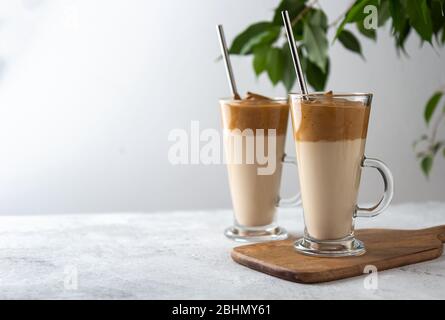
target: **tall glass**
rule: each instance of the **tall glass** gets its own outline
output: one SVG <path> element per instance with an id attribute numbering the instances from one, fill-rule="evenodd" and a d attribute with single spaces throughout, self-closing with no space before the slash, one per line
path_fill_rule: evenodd
<path id="1" fill-rule="evenodd" d="M 224 142 L 230 189 L 234 214 L 234 224 L 225 231 L 225 236 L 238 241 L 264 241 L 285 239 L 287 235 L 286 230 L 278 226 L 276 220 L 276 206 L 295 206 L 299 204 L 299 195 L 288 199 L 280 199 L 279 194 L 282 171 L 282 163 L 290 163 L 296 165 L 296 158 L 285 156 L 285 143 L 289 112 L 288 99 L 247 99 L 241 100 L 225 99 L 220 101 L 224 134 Z"/>
<path id="2" fill-rule="evenodd" d="M 305 226 L 304 237 L 295 243 L 296 250 L 305 254 L 323 256 L 351 256 L 365 253 L 364 244 L 354 237 L 354 217 L 373 217 L 385 210 L 390 203 L 393 196 L 393 179 L 390 171 L 384 163 L 377 159 L 365 158 L 364 153 L 372 98 L 372 94 L 331 94 L 315 93 L 313 94 L 290 94 L 292 119 L 296 146 L 297 158 Z M 379 203 L 370 208 L 362 208 L 357 205 L 357 199 L 360 183 L 362 167 L 371 167 L 377 169 L 381 175 L 384 185 L 384 194 Z"/>

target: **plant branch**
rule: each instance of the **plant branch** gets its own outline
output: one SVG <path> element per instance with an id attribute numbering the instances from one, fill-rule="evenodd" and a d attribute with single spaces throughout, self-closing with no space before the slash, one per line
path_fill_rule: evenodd
<path id="1" fill-rule="evenodd" d="M 312 0 L 292 21 L 291 23 L 293 27 L 294 26 L 305 16 L 303 15 L 307 14 L 314 6 L 314 5 L 318 3 L 318 0 Z"/>
<path id="2" fill-rule="evenodd" d="M 343 18 L 349 11 L 352 8 L 356 1 L 354 0 L 353 0 L 344 12 L 340 15 L 332 22 L 328 25 L 328 29 L 329 28 L 336 26 Z"/>
<path id="3" fill-rule="evenodd" d="M 440 125 L 440 124 L 444 118 L 445 114 L 444 112 L 442 112 L 434 124 L 433 127 L 430 140 L 432 145 L 436 144 L 436 140 L 438 129 Z M 438 90 L 441 91 L 445 94 L 445 87 L 440 89 Z"/>
<path id="4" fill-rule="evenodd" d="M 441 113 L 441 114 L 437 119 L 433 126 L 432 132 L 431 134 L 431 138 L 430 143 L 431 141 L 431 146 L 434 146 L 436 142 L 437 133 L 440 125 L 442 121 L 444 118 L 445 114 L 443 113 Z"/>

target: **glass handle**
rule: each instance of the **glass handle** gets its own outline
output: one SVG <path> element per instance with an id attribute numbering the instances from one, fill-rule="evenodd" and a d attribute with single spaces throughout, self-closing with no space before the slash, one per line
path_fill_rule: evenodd
<path id="1" fill-rule="evenodd" d="M 377 159 L 367 158 L 365 157 L 362 163 L 362 168 L 369 167 L 374 168 L 378 170 L 382 177 L 384 185 L 384 191 L 383 196 L 379 202 L 375 206 L 368 208 L 362 208 L 357 205 L 354 217 L 373 217 L 378 215 L 384 211 L 389 205 L 393 197 L 394 189 L 394 181 L 391 172 L 387 166 L 381 161 Z"/>
<path id="2" fill-rule="evenodd" d="M 278 207 L 285 207 L 283 208 L 295 207 L 299 206 L 301 203 L 301 198 L 300 193 L 297 193 L 297 194 L 293 196 L 288 198 L 284 198 L 278 197 L 277 206 Z M 283 157 L 282 162 L 284 164 L 293 164 L 297 169 L 297 164 L 296 157 L 289 156 L 285 154 Z"/>

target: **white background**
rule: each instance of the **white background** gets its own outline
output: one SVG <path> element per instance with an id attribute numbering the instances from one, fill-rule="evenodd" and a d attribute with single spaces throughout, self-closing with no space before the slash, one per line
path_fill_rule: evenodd
<path id="1" fill-rule="evenodd" d="M 189 129 L 191 120 L 199 120 L 202 128 L 220 128 L 218 97 L 229 95 L 223 65 L 213 60 L 220 54 L 214 25 L 223 22 L 229 42 L 250 23 L 270 18 L 279 0 L 192 0 L 188 1 L 106 0 L 53 1 L 47 0 L 2 0 L 0 8 L 0 214 L 32 214 L 77 212 L 142 211 L 231 207 L 225 166 L 172 166 L 167 159 L 169 131 L 174 128 Z M 396 182 L 396 203 L 430 200 L 445 200 L 445 160 L 440 156 L 434 166 L 431 179 L 427 181 L 422 175 L 411 148 L 411 142 L 426 130 L 422 117 L 424 104 L 432 92 L 445 84 L 445 49 L 435 51 L 428 45 L 420 46 L 416 36 L 410 38 L 407 46 L 409 57 L 397 57 L 387 24 L 386 30 L 379 30 L 377 44 L 364 39 L 362 43 L 366 61 L 335 43 L 331 48 L 331 75 L 327 88 L 339 91 L 370 91 L 375 93 L 367 144 L 367 154 L 384 160 L 392 169 Z M 281 96 L 286 93 L 281 84 L 274 89 L 264 75 L 256 80 L 252 71 L 250 58 L 233 58 L 239 88 L 273 96 Z M 373 201 L 378 198 L 382 188 L 376 173 L 366 172 L 363 177 L 361 201 Z M 350 2 L 346 1 L 320 1 L 331 20 L 336 18 Z M 284 172 L 284 193 L 289 194 L 297 189 L 297 177 L 293 167 Z M 294 154 L 293 143 L 289 139 L 287 147 L 289 153 Z"/>

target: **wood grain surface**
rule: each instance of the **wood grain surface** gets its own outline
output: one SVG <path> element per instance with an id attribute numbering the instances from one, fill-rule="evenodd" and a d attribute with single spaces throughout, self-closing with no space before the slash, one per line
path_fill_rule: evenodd
<path id="1" fill-rule="evenodd" d="M 443 244 L 445 240 L 445 225 L 419 230 L 364 229 L 355 231 L 356 237 L 364 242 L 367 251 L 363 256 L 353 257 L 329 258 L 308 256 L 296 252 L 293 247 L 294 238 L 286 240 L 240 246 L 233 249 L 231 253 L 232 259 L 238 263 L 260 272 L 291 281 L 302 283 L 318 283 L 362 275 L 367 265 L 373 265 L 380 271 L 433 259 L 438 257 L 442 254 Z"/>

